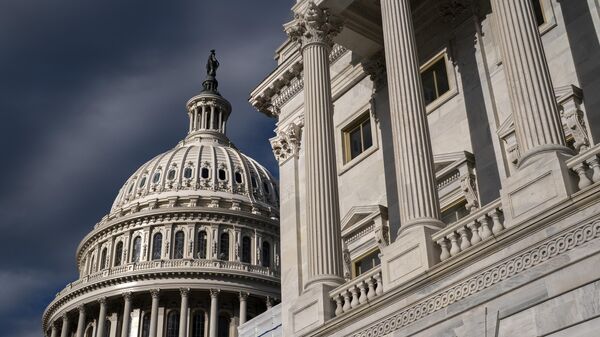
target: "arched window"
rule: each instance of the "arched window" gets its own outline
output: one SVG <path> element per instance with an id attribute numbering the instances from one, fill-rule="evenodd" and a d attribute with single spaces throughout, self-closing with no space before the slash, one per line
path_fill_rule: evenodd
<path id="1" fill-rule="evenodd" d="M 142 320 L 142 324 L 141 331 L 142 329 L 141 337 L 149 337 L 150 323 L 150 312 L 145 312 Z"/>
<path id="2" fill-rule="evenodd" d="M 158 172 L 155 172 L 152 179 L 152 183 L 157 184 L 160 180 L 160 175 L 161 175 L 160 171 L 156 171 Z"/>
<path id="3" fill-rule="evenodd" d="M 251 176 L 251 184 L 253 188 L 257 188 L 257 182 L 255 177 L 253 176 Z"/>
<path id="4" fill-rule="evenodd" d="M 106 263 L 107 257 L 107 249 L 106 247 L 102 249 L 101 257 L 100 268 L 103 269 L 107 267 Z"/>
<path id="5" fill-rule="evenodd" d="M 189 179 L 191 178 L 193 173 L 193 169 L 190 167 L 186 167 L 184 170 L 184 178 Z"/>
<path id="6" fill-rule="evenodd" d="M 166 337 L 178 337 L 179 331 L 179 312 L 175 310 L 173 310 L 168 313 L 167 318 L 167 320 Z"/>
<path id="7" fill-rule="evenodd" d="M 140 181 L 139 186 L 139 188 L 143 188 L 145 186 L 146 180 L 147 179 L 145 175 Z"/>
<path id="8" fill-rule="evenodd" d="M 132 262 L 134 262 L 136 263 L 140 261 L 141 253 L 141 238 L 142 237 L 138 236 L 134 239 L 133 245 Z"/>
<path id="9" fill-rule="evenodd" d="M 266 194 L 270 194 L 270 191 L 269 186 L 266 181 L 263 181 L 263 187 Z"/>
<path id="10" fill-rule="evenodd" d="M 243 181 L 243 177 L 241 173 L 242 172 L 236 171 L 234 175 L 235 181 L 236 183 L 241 184 Z"/>
<path id="11" fill-rule="evenodd" d="M 182 259 L 184 254 L 184 233 L 183 231 L 179 231 L 175 234 L 174 253 L 174 259 Z"/>
<path id="12" fill-rule="evenodd" d="M 104 332 L 104 337 L 110 337 L 111 325 L 111 321 L 107 319 L 105 323 Z"/>
<path id="13" fill-rule="evenodd" d="M 197 246 L 197 255 L 199 259 L 206 259 L 207 253 L 207 234 L 205 231 L 201 231 L 198 233 Z"/>
<path id="14" fill-rule="evenodd" d="M 94 264 L 95 260 L 93 255 L 92 254 L 90 261 L 89 269 L 89 273 L 93 273 L 95 271 L 94 268 Z"/>
<path id="15" fill-rule="evenodd" d="M 220 239 L 220 247 L 219 258 L 222 260 L 229 260 L 229 233 L 225 232 L 221 234 Z"/>
<path id="16" fill-rule="evenodd" d="M 261 265 L 265 267 L 270 267 L 271 254 L 270 249 L 270 245 L 268 242 L 264 241 L 262 244 L 262 250 L 261 259 L 262 257 Z"/>
<path id="17" fill-rule="evenodd" d="M 115 251 L 115 255 L 114 265 L 116 266 L 120 266 L 122 262 L 123 248 L 123 242 L 121 241 L 119 241 L 116 246 Z"/>
<path id="18" fill-rule="evenodd" d="M 209 177 L 209 169 L 207 167 L 203 167 L 201 170 L 201 178 L 204 179 L 208 179 Z"/>
<path id="19" fill-rule="evenodd" d="M 226 174 L 226 170 L 222 168 L 221 167 L 218 171 L 218 179 L 221 181 L 225 181 L 227 179 Z"/>
<path id="20" fill-rule="evenodd" d="M 241 261 L 245 263 L 251 263 L 251 241 L 250 237 L 246 236 L 245 235 L 242 239 L 242 252 Z"/>
<path id="21" fill-rule="evenodd" d="M 89 326 L 86 330 L 86 332 L 85 336 L 88 337 L 93 337 L 93 326 Z"/>
<path id="22" fill-rule="evenodd" d="M 200 310 L 196 310 L 193 314 L 192 319 L 192 333 L 191 337 L 204 337 L 205 325 L 205 314 L 204 312 Z"/>
<path id="23" fill-rule="evenodd" d="M 218 337 L 229 337 L 230 321 L 230 317 L 226 314 L 221 314 L 219 315 L 218 322 Z"/>
<path id="24" fill-rule="evenodd" d="M 153 238 L 152 247 L 152 259 L 155 260 L 161 259 L 162 247 L 162 233 L 156 233 Z"/>
<path id="25" fill-rule="evenodd" d="M 171 168 L 167 174 L 167 179 L 171 180 L 175 179 L 175 174 L 176 176 L 177 172 L 173 167 L 172 170 Z"/>

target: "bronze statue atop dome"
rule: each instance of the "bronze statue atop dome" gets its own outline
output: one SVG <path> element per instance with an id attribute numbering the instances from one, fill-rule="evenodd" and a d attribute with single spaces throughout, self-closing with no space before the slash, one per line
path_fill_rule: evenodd
<path id="1" fill-rule="evenodd" d="M 214 49 L 210 51 L 210 53 L 209 58 L 208 58 L 206 66 L 207 74 L 209 76 L 215 77 L 216 75 L 216 71 L 219 66 L 219 62 L 216 58 L 215 51 Z"/>

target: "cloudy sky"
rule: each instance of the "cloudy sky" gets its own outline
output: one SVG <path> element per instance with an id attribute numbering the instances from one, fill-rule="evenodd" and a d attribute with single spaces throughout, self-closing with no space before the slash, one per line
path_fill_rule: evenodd
<path id="1" fill-rule="evenodd" d="M 294 0 L 184 0 L 166 1 L 110 0 L 94 1 L 72 0 L 0 0 L 0 143 L 2 152 L 0 174 L 0 337 L 30 337 L 42 335 L 40 324 L 42 312 L 58 290 L 77 278 L 74 255 L 79 241 L 109 209 L 119 188 L 135 169 L 153 156 L 174 146 L 187 132 L 186 100 L 200 91 L 208 50 L 215 48 L 221 65 L 218 72 L 221 93 L 232 102 L 233 110 L 227 133 L 242 151 L 263 163 L 273 172 L 277 168 L 267 139 L 273 135 L 274 121 L 255 111 L 247 102 L 248 93 L 274 68 L 273 53 L 285 37 L 281 27 L 291 16 L 289 9 Z"/>

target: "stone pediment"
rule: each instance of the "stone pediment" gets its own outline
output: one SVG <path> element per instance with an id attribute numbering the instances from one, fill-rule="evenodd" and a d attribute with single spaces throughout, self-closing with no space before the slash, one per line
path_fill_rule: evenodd
<path id="1" fill-rule="evenodd" d="M 341 222 L 342 232 L 342 236 L 349 234 L 362 227 L 371 221 L 375 218 L 380 216 L 386 220 L 387 220 L 387 207 L 380 205 L 369 205 L 365 206 L 358 206 L 352 207 L 344 217 Z"/>

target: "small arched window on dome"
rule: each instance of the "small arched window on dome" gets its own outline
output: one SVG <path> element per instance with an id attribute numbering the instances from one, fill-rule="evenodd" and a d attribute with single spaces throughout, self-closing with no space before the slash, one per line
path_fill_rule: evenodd
<path id="1" fill-rule="evenodd" d="M 251 176 L 251 183 L 253 188 L 257 188 L 258 184 L 257 186 L 257 181 L 255 177 L 253 176 Z"/>
<path id="2" fill-rule="evenodd" d="M 207 253 L 207 235 L 206 231 L 202 230 L 203 231 L 198 232 L 197 255 L 199 259 L 206 259 Z"/>
<path id="3" fill-rule="evenodd" d="M 269 186 L 266 181 L 263 181 L 263 187 L 266 194 L 268 195 L 270 194 L 270 190 Z"/>
<path id="4" fill-rule="evenodd" d="M 88 274 L 89 272 L 90 274 L 94 272 L 95 272 L 94 267 L 95 260 L 93 255 L 92 254 L 90 261 L 89 270 Z"/>
<path id="5" fill-rule="evenodd" d="M 191 179 L 193 174 L 193 170 L 192 167 L 186 167 L 184 170 L 184 178 L 187 179 Z"/>
<path id="6" fill-rule="evenodd" d="M 174 180 L 176 175 L 176 170 L 175 168 L 171 168 L 168 172 L 167 175 L 167 179 L 170 180 Z"/>
<path id="7" fill-rule="evenodd" d="M 238 184 L 241 184 L 243 181 L 243 177 L 241 172 L 240 171 L 236 171 L 234 175 L 235 182 Z"/>
<path id="8" fill-rule="evenodd" d="M 192 337 L 204 337 L 205 323 L 205 315 L 204 311 L 200 310 L 196 310 L 193 314 L 192 319 Z"/>
<path id="9" fill-rule="evenodd" d="M 225 313 L 221 313 L 218 318 L 218 333 L 217 337 L 229 337 L 229 332 L 230 328 L 231 320 L 230 316 Z"/>
<path id="10" fill-rule="evenodd" d="M 201 178 L 204 179 L 208 179 L 209 177 L 209 168 L 207 167 L 202 167 L 201 172 Z"/>
<path id="11" fill-rule="evenodd" d="M 141 253 L 141 238 L 142 237 L 138 236 L 134 239 L 133 244 L 132 262 L 138 263 L 140 261 Z"/>
<path id="12" fill-rule="evenodd" d="M 229 261 L 229 233 L 225 232 L 221 234 L 220 239 L 220 244 L 219 259 L 227 261 L 228 259 Z"/>
<path id="13" fill-rule="evenodd" d="M 115 255 L 114 265 L 116 266 L 120 266 L 122 262 L 123 248 L 123 242 L 121 241 L 119 241 L 116 246 L 115 248 L 115 252 L 114 257 Z"/>
<path id="14" fill-rule="evenodd" d="M 107 249 L 106 247 L 102 249 L 101 257 L 100 268 L 103 269 L 107 267 Z"/>
<path id="15" fill-rule="evenodd" d="M 179 311 L 175 310 L 172 310 L 168 313 L 167 318 L 166 337 L 177 337 L 179 333 L 179 320 L 180 318 Z"/>
<path id="16" fill-rule="evenodd" d="M 227 173 L 225 169 L 223 168 L 219 168 L 218 173 L 218 178 L 220 181 L 224 181 L 227 180 Z"/>
<path id="17" fill-rule="evenodd" d="M 143 188 L 145 186 L 147 178 L 145 175 L 144 177 L 142 177 L 139 184 L 139 188 Z"/>
<path id="18" fill-rule="evenodd" d="M 152 260 L 157 260 L 161 259 L 162 247 L 162 233 L 157 233 L 153 236 L 152 249 Z"/>
<path id="19" fill-rule="evenodd" d="M 262 244 L 262 249 L 261 260 L 262 258 L 261 265 L 264 267 L 270 267 L 271 253 L 270 249 L 270 245 L 268 242 L 264 241 Z"/>
<path id="20" fill-rule="evenodd" d="M 250 237 L 246 236 L 245 235 L 242 239 L 242 252 L 241 261 L 244 263 L 251 263 L 251 241 Z"/>
<path id="21" fill-rule="evenodd" d="M 152 183 L 155 184 L 159 183 L 160 179 L 161 173 L 162 172 L 158 171 L 156 172 L 155 172 L 152 178 Z"/>
<path id="22" fill-rule="evenodd" d="M 182 259 L 184 254 L 184 232 L 180 230 L 175 234 L 174 253 L 174 259 Z"/>
<path id="23" fill-rule="evenodd" d="M 133 180 L 130 184 L 127 194 L 131 194 L 132 193 L 135 186 L 135 182 Z"/>

